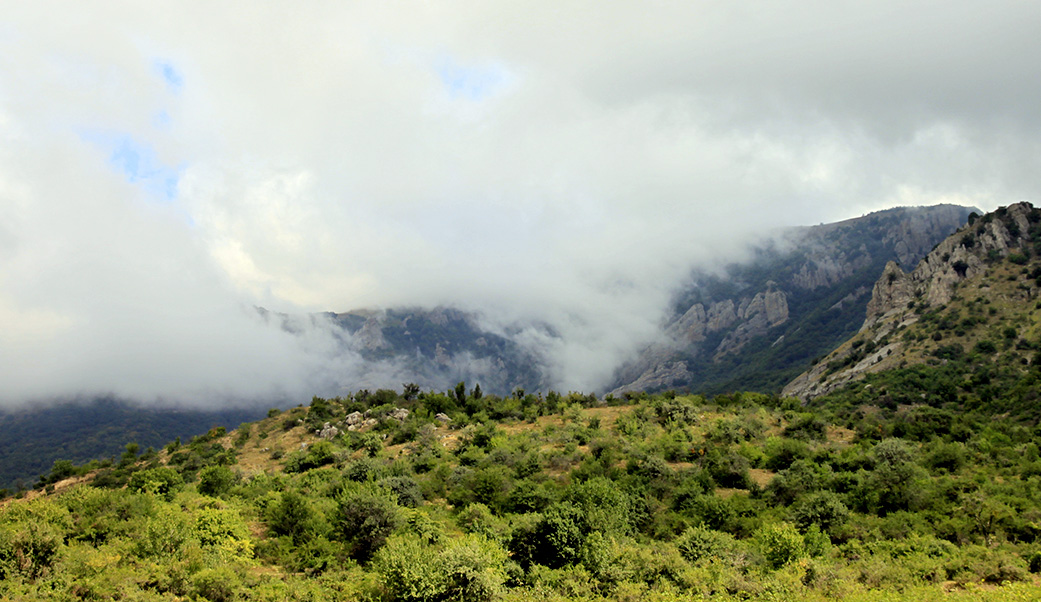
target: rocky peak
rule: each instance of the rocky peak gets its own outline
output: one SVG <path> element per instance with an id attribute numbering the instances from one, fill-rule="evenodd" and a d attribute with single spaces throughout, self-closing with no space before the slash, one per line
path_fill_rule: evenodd
<path id="1" fill-rule="evenodd" d="M 362 347 L 367 350 L 378 350 L 388 348 L 389 345 L 383 334 L 380 322 L 377 316 L 370 316 L 359 330 L 356 335 Z"/>
<path id="2" fill-rule="evenodd" d="M 868 373 L 886 369 L 901 361 L 904 342 L 890 341 L 891 335 L 898 330 L 916 323 L 924 311 L 945 307 L 954 299 L 963 283 L 978 280 L 996 263 L 1008 259 L 1023 265 L 1034 252 L 1032 239 L 1041 238 L 1041 212 L 1028 203 L 1017 203 L 983 216 L 971 215 L 968 223 L 935 246 L 910 273 L 905 273 L 893 260 L 886 264 L 881 276 L 874 285 L 863 325 L 858 334 L 783 388 L 783 394 L 807 399 L 832 391 Z"/>

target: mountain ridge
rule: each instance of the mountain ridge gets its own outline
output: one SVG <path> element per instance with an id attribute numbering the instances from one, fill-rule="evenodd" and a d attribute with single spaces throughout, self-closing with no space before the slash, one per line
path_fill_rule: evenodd
<path id="1" fill-rule="evenodd" d="M 618 368 L 612 390 L 613 395 L 638 390 L 686 389 L 712 393 L 740 389 L 777 391 L 816 357 L 827 352 L 855 331 L 861 323 L 871 287 L 886 263 L 893 260 L 910 266 L 966 220 L 974 208 L 940 205 L 931 207 L 894 208 L 830 224 L 789 229 L 755 248 L 753 261 L 728 265 L 723 276 L 705 272 L 692 273 L 689 285 L 677 295 L 672 314 L 665 319 L 665 339 L 643 350 L 636 360 Z"/>
<path id="2" fill-rule="evenodd" d="M 888 264 L 873 288 L 865 319 L 858 332 L 784 387 L 782 394 L 808 400 L 844 388 L 868 375 L 913 365 L 939 365 L 967 354 L 994 347 L 991 362 L 1001 359 L 1005 353 L 1030 350 L 1035 346 L 1040 315 L 1035 303 L 1041 291 L 1041 264 L 1036 257 L 1041 250 L 1041 212 L 1028 203 L 1018 203 L 981 216 L 971 215 L 968 223 L 936 246 L 912 271 L 906 272 L 893 262 Z M 1036 358 L 1014 358 L 1032 367 Z"/>

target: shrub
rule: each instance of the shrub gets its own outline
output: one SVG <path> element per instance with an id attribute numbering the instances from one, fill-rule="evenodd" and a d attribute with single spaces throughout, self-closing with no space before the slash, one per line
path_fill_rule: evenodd
<path id="1" fill-rule="evenodd" d="M 313 512 L 306 498 L 296 491 L 287 491 L 282 493 L 278 502 L 269 506 L 266 517 L 269 529 L 274 536 L 290 536 L 295 543 L 299 543 L 304 540 L 304 536 L 309 528 L 313 516 Z"/>
<path id="2" fill-rule="evenodd" d="M 199 482 L 197 488 L 200 494 L 212 496 L 218 496 L 228 492 L 237 480 L 237 477 L 231 469 L 225 466 L 209 466 L 201 470 L 199 474 Z"/>
<path id="3" fill-rule="evenodd" d="M 796 524 L 803 533 L 815 525 L 823 531 L 829 531 L 835 527 L 841 526 L 849 518 L 849 510 L 838 495 L 830 491 L 820 491 L 808 495 L 799 500 L 792 508 L 792 514 Z"/>
<path id="4" fill-rule="evenodd" d="M 393 493 L 371 485 L 350 488 L 342 494 L 338 501 L 338 511 L 336 517 L 336 529 L 343 542 L 347 545 L 351 556 L 362 561 L 366 561 L 385 544 L 388 537 L 406 522 Z"/>
<path id="5" fill-rule="evenodd" d="M 764 525 L 755 535 L 756 542 L 768 565 L 772 568 L 776 569 L 791 563 L 805 555 L 803 538 L 793 525 L 786 523 Z"/>
<path id="6" fill-rule="evenodd" d="M 507 574 L 508 559 L 504 549 L 482 536 L 468 535 L 450 540 L 442 549 L 431 547 L 412 535 L 401 535 L 390 538 L 386 546 L 377 553 L 373 565 L 391 599 L 406 602 L 431 602 L 445 600 L 465 602 L 487 602 L 502 595 Z"/>
<path id="7" fill-rule="evenodd" d="M 724 558 L 735 553 L 738 544 L 736 539 L 730 534 L 718 531 L 701 526 L 688 528 L 675 542 L 677 547 L 684 558 L 693 563 L 712 557 L 719 557 Z"/>
<path id="8" fill-rule="evenodd" d="M 287 460 L 285 464 L 285 471 L 291 473 L 302 472 L 330 464 L 336 461 L 335 448 L 330 441 L 320 440 L 311 445 L 306 451 L 297 452 L 291 455 Z"/>
<path id="9" fill-rule="evenodd" d="M 167 467 L 158 467 L 136 472 L 131 477 L 127 486 L 130 491 L 149 493 L 164 497 L 167 501 L 172 500 L 175 492 L 183 486 L 183 479 L 174 469 Z"/>
<path id="10" fill-rule="evenodd" d="M 388 477 L 379 481 L 378 485 L 390 491 L 396 496 L 398 505 L 404 507 L 413 508 L 419 505 L 423 500 L 422 492 L 416 480 L 409 476 L 403 476 L 399 477 Z"/>
<path id="11" fill-rule="evenodd" d="M 184 546 L 192 537 L 192 526 L 183 512 L 171 509 L 168 505 L 164 505 L 148 518 L 135 541 L 135 551 L 139 557 L 167 558 L 181 552 Z"/>
<path id="12" fill-rule="evenodd" d="M 235 599 L 237 591 L 240 587 L 240 581 L 237 575 L 227 567 L 217 567 L 219 568 L 204 569 L 195 574 L 191 579 L 194 592 L 203 599 L 213 602 L 227 602 Z"/>
<path id="13" fill-rule="evenodd" d="M 49 571 L 58 560 L 62 539 L 61 533 L 50 524 L 31 521 L 19 521 L 19 522 L 0 525 L 0 578 L 8 579 L 20 576 L 30 579 L 37 579 Z"/>

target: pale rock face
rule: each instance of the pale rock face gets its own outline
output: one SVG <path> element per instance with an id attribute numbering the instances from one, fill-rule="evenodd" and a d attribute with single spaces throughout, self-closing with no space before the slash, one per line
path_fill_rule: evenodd
<path id="1" fill-rule="evenodd" d="M 736 270 L 723 277 L 700 273 L 692 278 L 690 304 L 676 308 L 677 314 L 667 317 L 663 338 L 642 350 L 638 357 L 618 370 L 614 392 L 644 389 L 681 388 L 699 389 L 703 383 L 693 380 L 683 384 L 676 380 L 685 374 L 700 375 L 713 372 L 708 364 L 740 357 L 756 349 L 760 337 L 771 336 L 771 348 L 802 344 L 815 325 L 805 322 L 818 308 L 811 303 L 829 298 L 829 291 L 844 287 L 853 279 L 859 284 L 829 302 L 830 308 L 842 314 L 847 330 L 863 321 L 862 311 L 872 291 L 872 284 L 885 259 L 892 259 L 907 271 L 940 240 L 964 223 L 969 210 L 963 207 L 941 206 L 925 208 L 906 208 L 825 225 L 790 229 L 779 233 L 754 251 L 760 266 L 778 270 L 768 273 Z M 721 282 L 726 286 L 717 290 L 708 285 Z M 781 325 L 791 332 L 770 332 Z"/>
<path id="2" fill-rule="evenodd" d="M 616 390 L 611 393 L 616 395 L 631 391 L 664 389 L 677 386 L 677 383 L 687 382 L 692 376 L 688 370 L 686 362 L 680 361 L 660 364 L 645 372 L 635 381 L 625 387 Z"/>
<path id="3" fill-rule="evenodd" d="M 789 310 L 785 293 L 778 290 L 757 293 L 752 299 L 743 299 L 739 311 L 739 318 L 744 321 L 722 341 L 716 351 L 714 359 L 718 359 L 723 356 L 738 351 L 749 341 L 753 338 L 765 334 L 770 328 L 783 324 L 789 318 Z"/>
<path id="4" fill-rule="evenodd" d="M 682 340 L 693 343 L 703 341 L 707 334 L 719 331 L 729 327 L 738 320 L 738 313 L 733 300 L 728 299 L 724 301 L 711 304 L 707 310 L 700 303 L 693 306 L 670 327 L 670 333 Z"/>
<path id="5" fill-rule="evenodd" d="M 375 315 L 368 318 L 356 335 L 364 348 L 370 350 L 377 350 L 389 347 L 388 343 L 385 339 L 379 321 Z"/>
<path id="6" fill-rule="evenodd" d="M 923 258 L 911 273 L 905 273 L 895 262 L 889 262 L 874 286 L 861 333 L 872 332 L 872 340 L 877 342 L 900 327 L 917 322 L 918 315 L 914 310 L 914 306 L 940 307 L 954 299 L 959 282 L 986 272 L 986 257 L 994 251 L 1001 257 L 1030 243 L 1025 234 L 1030 228 L 1029 217 L 1034 208 L 1025 202 L 1006 207 L 1004 217 L 995 215 L 987 223 L 967 225 L 945 239 Z M 851 352 L 849 344 L 845 344 L 785 387 L 781 394 L 806 400 L 835 390 L 869 372 L 883 369 L 882 360 L 891 355 L 898 355 L 904 344 L 894 341 L 854 364 L 825 377 L 828 362 L 845 359 Z M 1012 221 L 1019 232 L 1011 232 L 1005 221 Z"/>

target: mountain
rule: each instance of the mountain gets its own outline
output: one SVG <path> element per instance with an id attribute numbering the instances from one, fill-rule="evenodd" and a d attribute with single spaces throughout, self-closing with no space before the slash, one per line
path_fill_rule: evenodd
<path id="1" fill-rule="evenodd" d="M 958 406 L 1008 412 L 1036 420 L 1041 413 L 1036 385 L 1041 381 L 1041 244 L 1041 211 L 1026 203 L 1019 203 L 980 217 L 971 215 L 969 223 L 939 244 L 910 273 L 890 262 L 874 285 L 865 320 L 857 333 L 783 388 L 783 394 L 806 400 L 845 389 L 865 400 L 881 397 L 890 403 L 908 403 L 902 391 L 912 389 L 907 380 L 914 380 L 915 401 L 933 404 L 954 403 Z"/>
<path id="2" fill-rule="evenodd" d="M 352 387 L 396 387 L 405 382 L 412 382 L 424 389 L 447 389 L 461 381 L 480 383 L 485 391 L 505 395 L 516 389 L 541 390 L 546 388 L 541 358 L 523 347 L 507 333 L 496 333 L 483 326 L 479 314 L 445 307 L 431 309 L 415 308 L 394 308 L 382 310 L 357 310 L 344 313 L 325 314 L 353 348 L 371 367 L 371 382 L 351 383 Z M 384 376 L 390 366 L 396 378 L 389 384 Z"/>
<path id="3" fill-rule="evenodd" d="M 909 267 L 967 219 L 969 208 L 949 206 L 893 209 L 834 224 L 788 230 L 755 249 L 753 261 L 729 265 L 723 275 L 695 273 L 679 295 L 662 330 L 663 343 L 644 350 L 639 359 L 620 369 L 612 389 L 616 391 L 686 389 L 711 392 L 741 389 L 774 391 L 855 332 L 863 319 L 872 284 L 888 260 Z M 518 332 L 535 328 L 549 337 L 557 336 L 548 326 L 525 324 L 515 330 L 491 328 L 479 314 L 452 307 L 358 310 L 317 316 L 340 337 L 345 351 L 359 355 L 363 361 L 356 374 L 347 375 L 343 390 L 394 388 L 413 382 L 423 390 L 446 390 L 461 381 L 480 385 L 485 392 L 505 396 L 516 390 L 545 391 L 550 388 L 545 358 L 523 344 Z M 55 405 L 43 410 L 0 415 L 0 487 L 28 486 L 57 459 L 77 461 L 118 454 L 130 441 L 152 447 L 177 436 L 184 438 L 206 432 L 211 426 L 235 427 L 240 421 L 258 418 L 267 408 L 229 412 L 161 411 L 113 402 Z M 282 408 L 304 400 L 286 400 Z M 292 320 L 286 319 L 283 327 L 292 330 Z"/>
<path id="4" fill-rule="evenodd" d="M 680 293 L 663 327 L 662 341 L 643 350 L 635 360 L 617 370 L 613 394 L 636 390 L 682 389 L 711 393 L 742 389 L 775 392 L 819 357 L 853 334 L 862 323 L 874 281 L 889 262 L 909 268 L 967 220 L 972 208 L 948 205 L 930 207 L 896 208 L 837 223 L 789 229 L 754 249 L 752 260 L 729 265 L 722 273 L 695 272 Z"/>
<path id="5" fill-rule="evenodd" d="M 161 446 L 176 438 L 187 439 L 206 432 L 213 426 L 235 427 L 240 423 L 261 418 L 267 409 L 232 408 L 208 410 L 144 407 L 111 399 L 103 398 L 77 403 L 67 403 L 0 413 L 0 489 L 15 489 L 32 486 L 40 475 L 46 473 L 58 459 L 81 463 L 94 459 L 118 456 L 128 443 L 137 443 L 142 449 Z"/>

